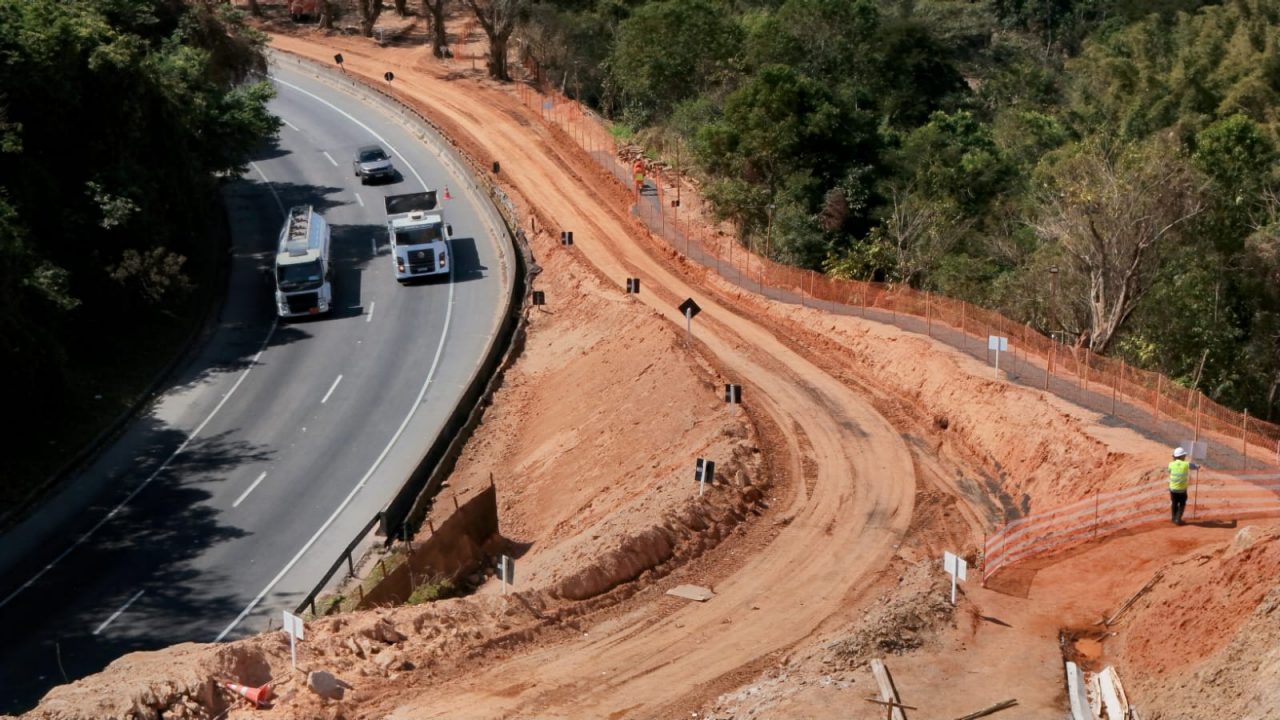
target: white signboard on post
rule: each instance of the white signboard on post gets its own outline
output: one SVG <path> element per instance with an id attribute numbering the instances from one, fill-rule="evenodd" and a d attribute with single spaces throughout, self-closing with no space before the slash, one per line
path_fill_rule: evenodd
<path id="1" fill-rule="evenodd" d="M 291 660 L 293 668 L 296 670 L 296 642 L 304 639 L 304 624 L 302 618 L 292 614 L 288 610 L 283 611 L 283 630 L 288 633 L 290 638 Z"/>
<path id="2" fill-rule="evenodd" d="M 967 563 L 964 559 L 950 552 L 944 552 L 944 568 L 948 574 L 952 576 L 951 597 L 951 601 L 954 607 L 956 603 L 956 592 L 957 582 L 966 580 Z"/>
<path id="3" fill-rule="evenodd" d="M 995 369 L 996 375 L 998 378 L 1000 353 L 1008 351 L 1008 338 L 1000 336 L 990 335 L 988 339 L 988 350 L 995 350 Z"/>
<path id="4" fill-rule="evenodd" d="M 1207 455 L 1207 441 L 1199 441 L 1193 440 L 1191 441 L 1184 441 L 1182 447 L 1188 451 L 1191 460 L 1204 460 Z"/>

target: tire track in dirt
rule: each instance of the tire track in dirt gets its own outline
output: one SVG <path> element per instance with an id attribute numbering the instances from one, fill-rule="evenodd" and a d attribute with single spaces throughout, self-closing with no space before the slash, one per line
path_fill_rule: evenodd
<path id="1" fill-rule="evenodd" d="M 536 132 L 511 118 L 522 109 L 507 92 L 419 76 L 402 79 L 425 107 L 447 113 L 462 107 L 477 120 L 462 145 L 502 159 L 504 180 L 560 227 L 597 227 L 600 235 L 575 245 L 575 254 L 608 278 L 620 278 L 632 271 L 648 278 L 650 290 L 639 299 L 679 326 L 685 322 L 669 299 L 693 296 L 704 309 L 698 320 L 696 350 L 713 356 L 728 373 L 751 380 L 757 394 L 747 400 L 753 411 L 768 413 L 780 428 L 797 428 L 787 463 L 795 477 L 811 477 L 811 492 L 796 495 L 787 513 L 792 519 L 765 550 L 715 587 L 717 597 L 704 604 L 690 604 L 652 625 L 641 611 L 595 627 L 579 639 L 551 648 L 534 650 L 491 665 L 470 676 L 434 687 L 417 700 L 381 708 L 394 718 L 457 717 L 460 709 L 473 718 L 506 715 L 549 717 L 652 717 L 679 708 L 683 700 L 763 657 L 804 640 L 829 619 L 842 616 L 847 598 L 889 559 L 910 523 L 916 486 L 912 456 L 897 430 L 864 398 L 787 346 L 771 331 L 691 285 L 646 250 L 626 212 L 580 184 L 591 161 L 582 155 L 577 173 L 562 166 L 570 154 L 550 152 Z M 381 76 L 383 64 L 351 52 L 346 70 L 373 80 Z M 277 45 L 320 59 L 330 55 L 330 48 L 292 38 L 278 38 Z"/>

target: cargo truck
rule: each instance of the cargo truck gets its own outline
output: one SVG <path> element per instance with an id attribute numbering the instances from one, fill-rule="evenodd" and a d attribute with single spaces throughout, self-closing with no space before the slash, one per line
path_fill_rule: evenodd
<path id="1" fill-rule="evenodd" d="M 330 229 L 326 221 L 309 206 L 295 206 L 290 209 L 280 236 L 275 262 L 275 297 L 278 315 L 283 318 L 297 317 L 324 313 L 329 311 L 332 304 L 330 238 Z"/>

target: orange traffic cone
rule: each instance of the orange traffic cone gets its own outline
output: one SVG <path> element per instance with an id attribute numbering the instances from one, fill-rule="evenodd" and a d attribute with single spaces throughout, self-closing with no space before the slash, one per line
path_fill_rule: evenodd
<path id="1" fill-rule="evenodd" d="M 447 186 L 445 186 L 444 191 L 444 199 L 447 200 L 451 200 L 453 199 L 449 190 Z"/>
<path id="2" fill-rule="evenodd" d="M 227 682 L 223 684 L 227 689 L 247 699 L 257 707 L 260 707 L 270 699 L 271 691 L 269 683 L 257 688 L 252 688 L 235 683 Z"/>

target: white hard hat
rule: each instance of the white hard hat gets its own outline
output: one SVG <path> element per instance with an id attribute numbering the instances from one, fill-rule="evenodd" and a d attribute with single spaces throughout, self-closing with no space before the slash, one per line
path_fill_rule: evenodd
<path id="1" fill-rule="evenodd" d="M 1182 457 L 1186 457 L 1187 453 L 1184 448 L 1180 447 L 1176 447 L 1173 452 L 1173 457 L 1177 458 Z"/>

